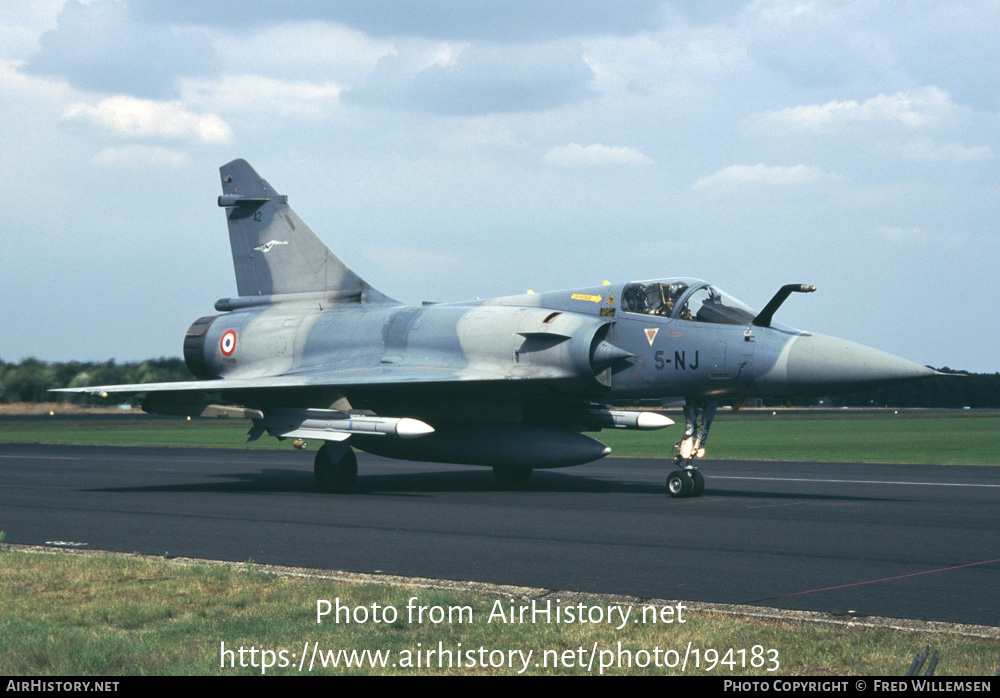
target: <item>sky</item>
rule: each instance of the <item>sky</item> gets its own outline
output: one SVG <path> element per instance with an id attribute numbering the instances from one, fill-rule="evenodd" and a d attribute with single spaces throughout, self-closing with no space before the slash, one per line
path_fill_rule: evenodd
<path id="1" fill-rule="evenodd" d="M 219 165 L 243 157 L 280 192 L 340 258 L 377 289 L 404 302 L 460 300 L 674 276 L 702 277 L 758 309 L 785 283 L 816 284 L 818 293 L 790 297 L 775 318 L 794 327 L 863 343 L 923 364 L 983 372 L 1000 372 L 1000 41 L 1000 2 L 774 0 L 705 2 L 561 0 L 363 0 L 218 3 L 188 0 L 5 0 L 0 29 L 0 294 L 0 359 L 132 361 L 181 354 L 185 329 L 236 290 L 223 209 L 218 208 Z"/>

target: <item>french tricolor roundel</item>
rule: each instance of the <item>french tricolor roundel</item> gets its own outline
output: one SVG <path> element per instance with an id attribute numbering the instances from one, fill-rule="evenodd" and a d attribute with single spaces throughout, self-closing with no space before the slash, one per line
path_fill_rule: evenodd
<path id="1" fill-rule="evenodd" d="M 234 353 L 236 345 L 236 332 L 233 330 L 227 330 L 222 336 L 220 343 L 220 349 L 223 355 L 227 357 L 231 356 Z"/>

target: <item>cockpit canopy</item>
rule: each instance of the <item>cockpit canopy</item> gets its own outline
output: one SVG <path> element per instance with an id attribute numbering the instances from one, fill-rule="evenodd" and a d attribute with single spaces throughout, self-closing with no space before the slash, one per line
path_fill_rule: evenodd
<path id="1" fill-rule="evenodd" d="M 706 282 L 695 279 L 666 279 L 653 281 L 629 283 L 624 287 L 621 300 L 621 310 L 625 312 L 659 316 L 699 322 L 733 325 L 749 325 L 757 313 L 738 300 Z"/>

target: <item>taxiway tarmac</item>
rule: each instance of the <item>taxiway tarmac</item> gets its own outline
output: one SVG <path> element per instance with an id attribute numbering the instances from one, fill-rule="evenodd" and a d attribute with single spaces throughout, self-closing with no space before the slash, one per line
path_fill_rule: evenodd
<path id="1" fill-rule="evenodd" d="M 610 459 L 562 470 L 536 471 L 526 487 L 510 492 L 497 487 L 490 469 L 392 461 L 360 453 L 356 491 L 348 495 L 319 494 L 312 481 L 312 452 L 19 445 L 0 445 L 0 528 L 10 543 L 68 546 L 321 568 L 624 594 L 640 597 L 712 602 L 1000 626 L 1000 467 L 705 461 L 707 489 L 700 499 L 669 499 L 662 484 L 669 469 L 658 459 Z"/>

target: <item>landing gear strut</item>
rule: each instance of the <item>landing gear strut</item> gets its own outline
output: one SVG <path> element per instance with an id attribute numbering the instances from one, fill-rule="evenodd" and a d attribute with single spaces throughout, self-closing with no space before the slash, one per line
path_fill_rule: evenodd
<path id="1" fill-rule="evenodd" d="M 357 458 L 354 452 L 345 442 L 327 442 L 317 452 L 314 463 L 314 473 L 318 488 L 322 491 L 334 493 L 347 493 L 354 484 L 357 474 Z"/>
<path id="2" fill-rule="evenodd" d="M 688 398 L 685 403 L 684 411 L 685 419 L 685 431 L 683 439 L 674 446 L 677 452 L 673 463 L 681 468 L 670 473 L 666 482 L 668 493 L 674 497 L 696 497 L 701 495 L 705 486 L 705 479 L 692 463 L 695 458 L 702 458 L 705 453 L 705 445 L 709 431 L 719 403 L 711 400 L 705 401 Z"/>

